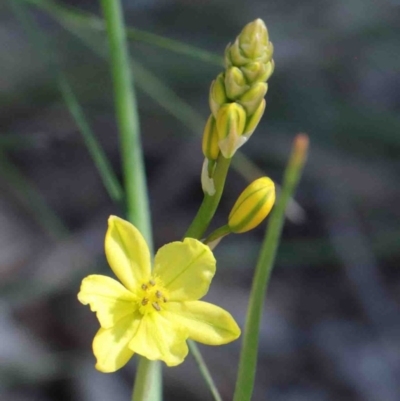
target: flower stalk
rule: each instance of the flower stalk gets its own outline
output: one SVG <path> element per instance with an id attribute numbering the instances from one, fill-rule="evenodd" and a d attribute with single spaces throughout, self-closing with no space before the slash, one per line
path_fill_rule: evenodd
<path id="1" fill-rule="evenodd" d="M 133 84 L 133 78 L 131 73 L 122 7 L 120 0 L 101 0 L 102 7 L 107 29 L 111 62 L 117 120 L 120 134 L 120 138 L 126 200 L 126 208 L 128 220 L 135 224 L 144 235 L 148 243 L 152 244 L 150 216 L 144 165 L 141 143 L 138 110 Z"/>
<path id="2" fill-rule="evenodd" d="M 125 189 L 126 211 L 128 219 L 137 226 L 146 239 L 152 253 L 152 239 L 150 215 L 144 164 L 140 136 L 139 120 L 136 100 L 133 87 L 133 78 L 131 74 L 122 5 L 120 0 L 100 0 L 106 24 L 109 43 L 117 119 L 119 128 Z M 162 379 L 160 361 L 140 361 L 138 370 L 139 374 L 135 382 L 132 398 L 133 401 L 162 401 Z M 146 379 L 147 386 L 138 380 L 139 376 Z"/>
<path id="3" fill-rule="evenodd" d="M 226 159 L 221 153 L 216 161 L 216 165 L 213 177 L 215 188 L 215 193 L 212 195 L 205 193 L 202 203 L 195 217 L 187 231 L 184 237 L 189 237 L 197 239 L 202 238 L 210 223 L 215 213 L 222 195 L 231 159 Z"/>

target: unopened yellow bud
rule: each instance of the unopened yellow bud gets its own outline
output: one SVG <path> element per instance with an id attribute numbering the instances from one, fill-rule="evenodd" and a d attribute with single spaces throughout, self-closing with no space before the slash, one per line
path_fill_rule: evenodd
<path id="1" fill-rule="evenodd" d="M 202 146 L 203 153 L 206 158 L 210 160 L 215 160 L 218 158 L 220 150 L 218 144 L 218 134 L 216 125 L 216 121 L 213 115 L 211 114 L 208 119 L 204 129 L 203 137 Z"/>
<path id="2" fill-rule="evenodd" d="M 243 134 L 243 136 L 247 138 L 247 139 L 251 136 L 258 125 L 264 113 L 265 109 L 266 103 L 265 99 L 263 99 L 256 110 L 251 116 L 247 118 L 246 125 Z"/>
<path id="3" fill-rule="evenodd" d="M 247 85 L 246 80 L 242 72 L 239 68 L 235 67 L 231 67 L 226 70 L 225 77 L 225 84 L 226 94 L 229 99 L 234 100 L 244 93 L 249 89 L 249 85 Z"/>
<path id="4" fill-rule="evenodd" d="M 225 158 L 231 158 L 239 147 L 243 145 L 247 138 L 242 137 L 246 122 L 246 113 L 243 107 L 235 102 L 223 105 L 219 110 L 217 115 L 216 122 L 219 140 L 218 144 L 221 152 Z"/>
<path id="5" fill-rule="evenodd" d="M 229 215 L 228 222 L 228 226 L 233 233 L 242 233 L 251 230 L 260 224 L 268 215 L 275 201 L 275 187 L 273 181 L 267 177 L 262 177 L 251 183 L 241 194 L 235 203 Z"/>
<path id="6" fill-rule="evenodd" d="M 237 101 L 237 102 L 243 106 L 246 111 L 248 118 L 257 110 L 263 100 L 268 88 L 267 84 L 263 82 L 259 82 L 252 86 L 251 89 L 244 93 Z"/>
<path id="7" fill-rule="evenodd" d="M 210 108 L 215 118 L 217 115 L 218 111 L 221 106 L 229 101 L 226 94 L 225 87 L 224 77 L 224 73 L 220 73 L 217 77 L 212 83 L 210 89 L 209 98 L 209 102 Z"/>

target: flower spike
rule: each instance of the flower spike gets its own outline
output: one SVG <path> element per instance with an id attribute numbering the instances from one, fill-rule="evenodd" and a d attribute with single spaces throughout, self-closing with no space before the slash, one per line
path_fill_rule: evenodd
<path id="1" fill-rule="evenodd" d="M 246 25 L 233 43 L 228 45 L 225 52 L 225 71 L 220 73 L 211 85 L 209 97 L 210 108 L 216 122 L 219 140 L 218 144 L 221 152 L 225 158 L 231 158 L 239 147 L 243 145 L 255 130 L 265 110 L 265 101 L 264 97 L 268 88 L 267 81 L 274 71 L 273 46 L 269 39 L 268 31 L 262 19 L 258 19 Z M 244 110 L 244 114 L 238 118 L 236 128 L 231 125 L 232 120 L 227 112 L 235 109 L 240 104 Z M 241 131 L 239 128 L 243 119 L 245 128 Z M 204 136 L 209 132 L 206 128 Z"/>

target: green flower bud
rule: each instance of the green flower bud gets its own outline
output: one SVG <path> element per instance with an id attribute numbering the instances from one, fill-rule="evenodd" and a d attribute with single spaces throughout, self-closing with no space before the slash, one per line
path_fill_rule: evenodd
<path id="1" fill-rule="evenodd" d="M 233 65 L 239 67 L 241 67 L 247 64 L 255 61 L 259 61 L 265 64 L 271 60 L 273 52 L 273 47 L 271 42 L 269 42 L 268 32 L 264 22 L 260 19 L 258 19 L 246 25 L 240 34 L 232 44 L 229 44 L 225 52 L 225 62 L 227 68 Z"/>
<path id="2" fill-rule="evenodd" d="M 247 85 L 246 80 L 242 72 L 239 68 L 235 67 L 231 67 L 226 70 L 225 77 L 225 85 L 226 93 L 229 99 L 234 100 L 245 92 L 249 89 L 249 85 Z"/>
<path id="3" fill-rule="evenodd" d="M 220 73 L 217 77 L 212 83 L 210 89 L 209 98 L 209 102 L 210 108 L 215 118 L 216 118 L 220 106 L 228 102 L 229 101 L 226 95 L 224 77 L 224 73 Z"/>
<path id="4" fill-rule="evenodd" d="M 265 99 L 263 99 L 258 107 L 255 112 L 251 116 L 247 118 L 246 125 L 244 130 L 243 135 L 247 139 L 251 136 L 258 125 L 262 117 L 265 110 L 266 103 Z"/>
<path id="5" fill-rule="evenodd" d="M 243 29 L 239 36 L 240 47 L 244 54 L 244 55 L 253 60 L 262 57 L 265 48 L 269 42 L 268 32 L 265 24 L 262 19 L 257 19 L 252 22 L 247 24 Z"/>
<path id="6" fill-rule="evenodd" d="M 210 160 L 215 160 L 218 158 L 220 150 L 218 144 L 218 134 L 216 125 L 216 121 L 213 115 L 211 114 L 208 119 L 204 129 L 203 137 L 202 146 L 203 153 L 206 158 Z"/>
<path id="7" fill-rule="evenodd" d="M 239 67 L 244 65 L 248 63 L 249 61 L 246 57 L 242 55 L 240 50 L 239 43 L 238 39 L 236 38 L 235 42 L 233 44 L 229 43 L 225 50 L 224 58 L 225 68 L 227 69 L 232 66 L 237 66 Z"/>
<path id="8" fill-rule="evenodd" d="M 266 93 L 269 85 L 263 82 L 259 82 L 252 86 L 250 90 L 243 94 L 237 101 L 240 104 L 245 108 L 248 118 L 257 110 Z"/>
<path id="9" fill-rule="evenodd" d="M 271 179 L 267 177 L 262 177 L 251 183 L 241 194 L 235 203 L 229 215 L 228 221 L 228 225 L 231 231 L 235 233 L 242 233 L 250 230 L 259 225 L 268 215 L 275 201 L 275 186 Z"/>
<path id="10" fill-rule="evenodd" d="M 237 38 L 233 44 L 229 46 L 229 47 L 226 51 L 225 56 L 226 64 L 226 68 L 227 68 L 231 65 L 235 66 L 240 67 L 252 61 L 252 60 L 245 56 L 241 50 L 238 38 Z"/>
<path id="11" fill-rule="evenodd" d="M 274 53 L 274 47 L 272 42 L 269 42 L 267 46 L 264 49 L 264 55 L 258 60 L 262 60 L 265 63 L 272 61 L 273 51 Z"/>
<path id="12" fill-rule="evenodd" d="M 219 110 L 217 115 L 216 122 L 219 140 L 218 144 L 221 152 L 225 158 L 231 158 L 239 147 L 243 145 L 248 138 L 241 137 L 246 123 L 246 113 L 243 107 L 235 102 L 223 105 Z"/>
<path id="13" fill-rule="evenodd" d="M 272 74 L 274 70 L 274 61 L 272 60 L 267 63 L 263 63 L 258 61 L 247 64 L 241 68 L 242 71 L 246 79 L 249 83 L 263 82 L 267 81 Z"/>

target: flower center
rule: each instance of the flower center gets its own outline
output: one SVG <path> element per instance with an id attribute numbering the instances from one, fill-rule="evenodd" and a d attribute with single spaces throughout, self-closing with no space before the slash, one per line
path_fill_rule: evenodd
<path id="1" fill-rule="evenodd" d="M 142 293 L 140 298 L 139 305 L 139 310 L 143 315 L 152 312 L 158 312 L 162 310 L 163 304 L 167 302 L 167 293 L 159 279 L 156 277 L 152 278 L 148 281 L 143 283 L 140 288 Z"/>

